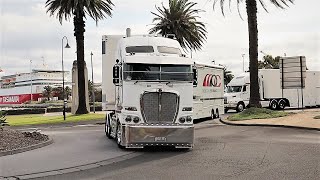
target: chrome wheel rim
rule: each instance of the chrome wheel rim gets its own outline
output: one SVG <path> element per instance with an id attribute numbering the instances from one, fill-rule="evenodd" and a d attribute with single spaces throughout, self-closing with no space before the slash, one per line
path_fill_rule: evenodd
<path id="1" fill-rule="evenodd" d="M 238 108 L 241 113 L 244 109 L 243 105 L 241 104 L 239 104 Z"/>

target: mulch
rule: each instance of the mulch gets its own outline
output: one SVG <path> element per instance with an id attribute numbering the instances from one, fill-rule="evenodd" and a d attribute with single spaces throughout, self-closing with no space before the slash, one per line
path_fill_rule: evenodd
<path id="1" fill-rule="evenodd" d="M 42 134 L 38 132 L 22 132 L 17 130 L 4 128 L 1 130 L 0 128 L 0 152 L 4 151 L 8 151 L 22 148 L 30 146 L 44 142 L 49 140 L 49 137 L 46 135 Z"/>

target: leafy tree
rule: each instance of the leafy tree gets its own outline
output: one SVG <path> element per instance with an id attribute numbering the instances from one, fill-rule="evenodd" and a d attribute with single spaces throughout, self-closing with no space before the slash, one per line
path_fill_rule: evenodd
<path id="1" fill-rule="evenodd" d="M 200 50 L 203 44 L 207 37 L 207 33 L 205 24 L 196 20 L 200 17 L 197 15 L 201 10 L 193 8 L 198 3 L 190 2 L 187 0 L 169 0 L 169 8 L 167 8 L 162 5 L 162 8 L 156 6 L 156 10 L 157 10 L 159 14 L 152 12 L 151 13 L 156 16 L 153 20 L 153 22 L 157 22 L 154 27 L 149 30 L 149 33 L 159 33 L 164 36 L 170 34 L 174 34 L 181 46 L 185 49 L 196 50 Z"/>
<path id="2" fill-rule="evenodd" d="M 279 62 L 281 57 L 279 56 L 278 56 L 274 58 L 270 55 L 265 55 L 264 57 L 263 55 L 263 60 L 259 61 L 258 62 L 258 68 L 261 69 L 279 69 Z"/>
<path id="3" fill-rule="evenodd" d="M 86 106 L 85 86 L 84 65 L 85 64 L 84 57 L 84 41 L 85 23 L 84 19 L 88 16 L 95 20 L 97 24 L 97 22 L 107 17 L 112 15 L 112 7 L 115 5 L 109 0 L 47 0 L 46 3 L 47 12 L 52 16 L 56 15 L 62 25 L 63 18 L 65 20 L 70 20 L 71 17 L 73 17 L 74 29 L 74 36 L 76 37 L 77 51 L 78 82 L 78 87 L 79 105 L 76 114 L 84 114 L 88 113 Z"/>
<path id="4" fill-rule="evenodd" d="M 231 73 L 233 72 L 226 69 L 228 68 L 224 67 L 224 81 L 225 87 L 234 77 L 235 76 Z"/>
<path id="5" fill-rule="evenodd" d="M 48 102 L 52 96 L 53 92 L 54 92 L 52 87 L 50 86 L 45 86 L 43 91 L 42 94 L 43 96 L 47 98 Z"/>
<path id="6" fill-rule="evenodd" d="M 250 73 L 250 84 L 251 82 L 250 91 L 250 97 L 249 106 L 252 107 L 261 107 L 260 100 L 259 88 L 258 83 L 258 38 L 257 15 L 257 0 L 245 0 L 247 13 L 248 28 L 249 34 L 249 55 L 250 63 L 249 61 Z M 293 3 L 294 0 L 269 0 L 271 4 L 272 4 L 279 8 L 283 9 L 287 6 L 289 6 L 289 3 Z M 220 7 L 222 11 L 223 16 L 224 14 L 224 7 L 226 0 L 214 0 L 213 7 L 215 7 L 218 1 L 219 3 L 220 1 Z M 265 1 L 263 0 L 259 0 L 259 2 L 265 11 L 267 11 Z M 239 4 L 245 1 L 243 0 L 236 0 L 238 11 L 239 13 Z M 230 8 L 230 4 L 232 0 L 229 0 L 229 6 Z"/>
<path id="7" fill-rule="evenodd" d="M 3 127 L 4 126 L 8 126 L 9 125 L 6 120 L 6 115 L 5 111 L 0 111 L 0 129 L 3 130 L 2 126 Z"/>

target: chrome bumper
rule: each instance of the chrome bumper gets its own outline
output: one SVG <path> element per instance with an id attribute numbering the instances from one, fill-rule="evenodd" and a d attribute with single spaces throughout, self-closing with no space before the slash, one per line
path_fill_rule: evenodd
<path id="1" fill-rule="evenodd" d="M 194 140 L 194 125 L 148 125 L 144 124 L 142 125 L 122 125 L 122 145 L 128 148 L 142 148 L 145 146 L 173 146 L 177 148 L 192 148 Z"/>

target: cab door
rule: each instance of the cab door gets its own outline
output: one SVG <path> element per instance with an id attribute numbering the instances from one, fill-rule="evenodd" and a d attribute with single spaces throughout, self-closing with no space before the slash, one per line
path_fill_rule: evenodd
<path id="1" fill-rule="evenodd" d="M 242 93 L 241 97 L 243 100 L 244 101 L 249 101 L 250 96 L 250 92 L 249 89 L 250 91 L 250 86 L 248 85 L 244 85 L 242 89 Z"/>

